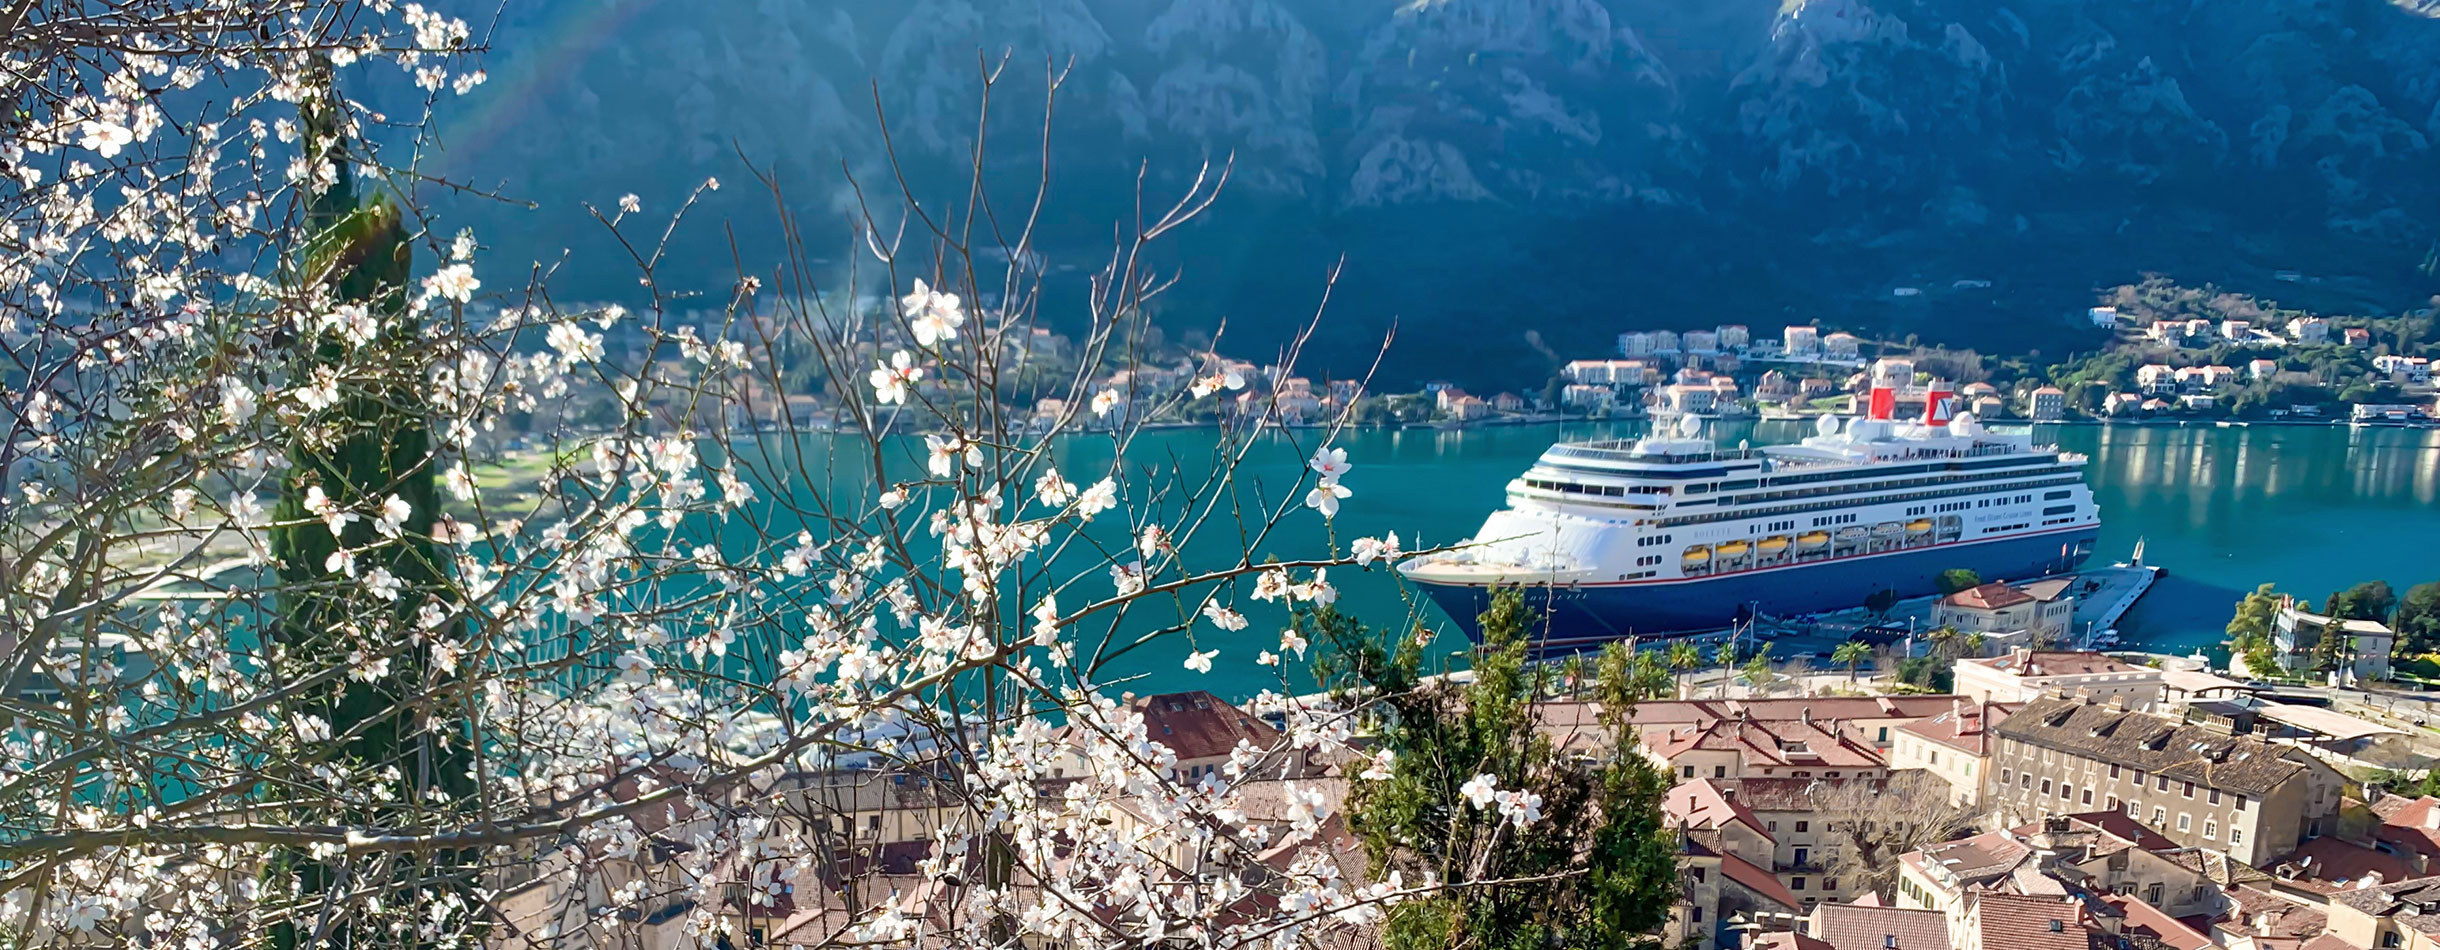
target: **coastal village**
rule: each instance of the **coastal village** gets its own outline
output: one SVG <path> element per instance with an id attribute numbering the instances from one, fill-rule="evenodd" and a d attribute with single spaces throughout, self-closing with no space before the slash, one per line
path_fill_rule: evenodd
<path id="1" fill-rule="evenodd" d="M 2389 679 L 2387 630 L 2378 623 L 2337 621 L 2284 600 L 2276 612 L 2280 662 L 2311 671 L 2322 639 L 2347 637 L 2351 660 L 2320 687 L 2276 669 L 2286 685 L 2212 671 L 2204 659 L 2071 648 L 2081 594 L 2115 598 L 2110 588 L 2055 578 L 2024 584 L 1982 583 L 1915 606 L 1947 633 L 1840 655 L 1845 670 L 1768 661 L 1709 677 L 1679 675 L 1665 694 L 1634 703 L 1615 732 L 1599 702 L 1564 689 L 1532 705 L 1534 730 L 1556 750 L 1582 763 L 1637 756 L 1669 778 L 1663 809 L 1680 876 L 1664 946 L 1689 950 L 2134 950 L 2429 950 L 2440 945 L 2440 799 L 2420 791 L 2440 753 L 2440 712 L 2415 695 L 2369 686 Z M 931 781 L 958 763 L 937 744 L 905 748 L 899 764 L 830 762 L 782 778 L 790 817 L 834 828 L 844 856 L 827 879 L 764 886 L 743 866 L 714 916 L 754 947 L 818 946 L 842 924 L 858 892 L 912 893 L 939 886 L 932 850 L 962 813 Z M 1286 747 L 1274 715 L 1202 690 L 1125 697 L 1173 762 L 1171 782 L 1211 783 L 1250 749 Z M 1342 812 L 1363 757 L 1296 754 L 1236 776 L 1251 818 L 1284 830 L 1299 816 L 1327 815 L 1320 838 L 1347 880 L 1367 880 L 1367 853 Z M 508 947 L 545 947 L 599 921 L 585 915 L 610 897 L 599 878 L 578 878 L 544 855 L 502 886 Z M 690 947 L 699 912 L 680 854 L 647 848 L 618 859 L 633 893 L 672 895 L 623 925 L 638 950 Z M 1937 692 L 1906 682 L 1900 668 L 1929 659 L 1946 670 Z M 675 839 L 703 815 L 669 814 L 645 829 Z M 1161 820 L 1114 805 L 1107 820 L 1123 825 Z"/>

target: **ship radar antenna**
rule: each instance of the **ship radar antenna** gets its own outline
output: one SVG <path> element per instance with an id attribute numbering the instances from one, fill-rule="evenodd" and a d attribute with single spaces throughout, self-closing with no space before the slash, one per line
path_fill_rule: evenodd
<path id="1" fill-rule="evenodd" d="M 1702 424 L 1701 420 L 1698 416 L 1691 414 L 1682 415 L 1677 427 L 1680 436 L 1689 439 L 1695 438 L 1700 435 Z"/>
<path id="2" fill-rule="evenodd" d="M 1817 434 L 1827 437 L 1836 435 L 1840 429 L 1840 420 L 1835 414 L 1825 413 L 1819 417 L 1816 424 Z"/>

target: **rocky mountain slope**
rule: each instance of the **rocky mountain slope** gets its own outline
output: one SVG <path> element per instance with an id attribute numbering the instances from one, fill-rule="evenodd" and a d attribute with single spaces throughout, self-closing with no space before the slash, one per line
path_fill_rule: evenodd
<path id="1" fill-rule="evenodd" d="M 1064 70 L 1054 122 L 1051 252 L 1090 257 L 1126 205 L 1139 166 L 1155 192 L 1173 193 L 1203 158 L 1233 156 L 1231 195 L 1177 250 L 1188 279 L 1180 320 L 1231 318 L 1260 333 L 1309 313 L 1324 269 L 1344 252 L 1351 267 L 1335 338 L 1352 349 L 1399 321 L 1398 365 L 1416 374 L 1537 374 L 1548 352 L 1583 353 L 1624 327 L 1815 317 L 1990 346 L 2053 346 L 2047 316 L 2145 268 L 2238 284 L 2284 269 L 2327 279 L 2322 290 L 2358 306 L 2405 305 L 2438 288 L 2418 269 L 2440 224 L 2440 0 L 1334 0 L 694 0 L 548 0 L 501 23 L 491 84 L 468 99 L 449 162 L 545 203 L 540 213 L 485 212 L 484 228 L 509 250 L 541 257 L 588 239 L 571 203 L 635 191 L 666 204 L 706 174 L 738 179 L 742 156 L 781 174 L 799 211 L 844 208 L 840 169 L 877 173 L 876 90 L 903 161 L 938 182 L 973 148 L 979 69 L 1002 68 L 988 134 L 1005 186 L 1032 182 L 1046 67 Z M 1441 331 L 1462 328 L 1491 338 L 1451 352 Z M 729 267 L 725 247 L 703 255 L 707 281 Z M 752 215 L 748 197 L 730 194 L 725 210 Z"/>

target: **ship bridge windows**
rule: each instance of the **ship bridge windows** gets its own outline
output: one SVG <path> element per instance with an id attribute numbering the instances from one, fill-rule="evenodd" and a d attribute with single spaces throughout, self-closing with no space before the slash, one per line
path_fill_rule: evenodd
<path id="1" fill-rule="evenodd" d="M 1605 486 L 1553 481 L 1529 478 L 1524 481 L 1528 488 L 1559 492 L 1565 494 L 1575 494 L 1610 497 L 1622 497 L 1627 493 L 1624 486 Z"/>
<path id="2" fill-rule="evenodd" d="M 2056 500 L 2065 499 L 2071 496 L 2071 490 L 2062 489 L 2046 492 L 2044 495 L 2045 500 Z"/>

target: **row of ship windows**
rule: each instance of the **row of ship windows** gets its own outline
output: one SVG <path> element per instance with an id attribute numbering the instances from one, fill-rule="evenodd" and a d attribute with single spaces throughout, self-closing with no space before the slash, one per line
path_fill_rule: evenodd
<path id="1" fill-rule="evenodd" d="M 1802 505 L 1793 505 L 1755 511 L 1725 512 L 1711 514 L 1682 516 L 1662 519 L 1657 523 L 1670 527 L 1710 523 L 1722 521 L 1821 510 L 1829 508 L 1845 508 L 1859 505 L 1947 497 L 1953 495 L 1951 490 L 1908 493 L 1864 500 L 1835 500 Z M 2077 477 L 2037 483 L 2028 487 L 2070 486 L 2081 483 Z"/>
<path id="2" fill-rule="evenodd" d="M 1829 492 L 1817 491 L 1785 491 L 1752 493 L 1734 497 L 1724 497 L 1707 502 L 1724 506 L 1799 497 L 1819 498 L 1868 493 L 1900 488 L 1916 487 L 1928 485 L 2002 481 L 2008 479 L 2033 475 L 2052 474 L 2072 470 L 2054 466 L 2044 471 L 2012 472 L 1995 477 L 1989 474 L 1953 475 L 1924 478 L 1890 480 L 1851 486 L 1841 486 Z M 1699 502 L 1680 502 L 1681 507 Z"/>
<path id="3" fill-rule="evenodd" d="M 1667 534 L 1649 535 L 1638 538 L 1636 542 L 1637 546 L 1651 546 L 1664 545 L 1672 542 L 1674 536 Z"/>
<path id="4" fill-rule="evenodd" d="M 1965 481 L 1992 480 L 1988 474 L 1885 481 L 1845 487 L 1829 496 L 1819 492 L 1771 492 L 1685 503 L 1730 505 L 1774 500 L 1791 497 L 1833 498 L 1837 494 L 1849 494 L 1934 484 L 1950 484 Z M 1527 488 L 1577 495 L 1616 497 L 1643 494 L 1670 494 L 1668 486 L 1636 486 L 1596 485 L 1528 478 L 1523 480 Z M 1753 481 L 1719 482 L 1724 491 L 1731 487 L 1752 487 Z M 1963 502 L 1939 506 L 1939 511 L 1962 510 Z M 1688 494 L 1695 494 L 1700 486 L 1688 485 Z M 1910 516 L 1924 513 L 1919 509 L 1908 512 Z M 2034 474 L 2038 472 L 2008 473 L 2008 475 Z M 2050 471 L 2065 470 L 2054 465 Z"/>

